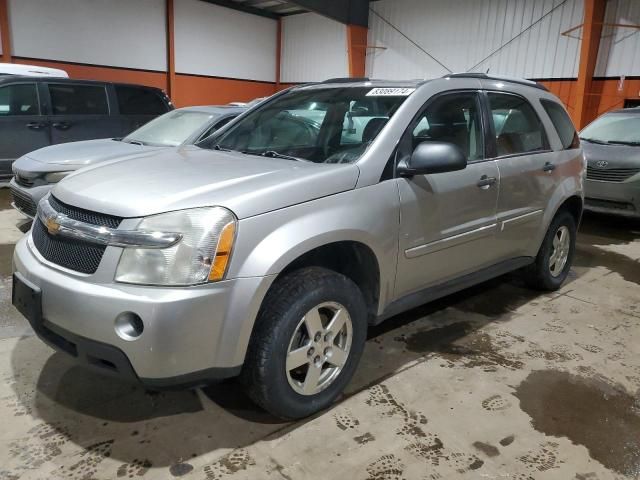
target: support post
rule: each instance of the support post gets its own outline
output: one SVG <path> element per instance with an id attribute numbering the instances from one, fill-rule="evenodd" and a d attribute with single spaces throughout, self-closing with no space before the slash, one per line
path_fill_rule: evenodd
<path id="1" fill-rule="evenodd" d="M 8 0 L 0 0 L 0 39 L 2 47 L 2 62 L 7 63 L 12 63 L 12 50 L 10 30 L 8 6 Z"/>
<path id="2" fill-rule="evenodd" d="M 167 93 L 174 103 L 175 89 L 175 81 L 176 77 L 175 70 L 175 56 L 174 33 L 174 0 L 166 0 L 167 47 Z"/>
<path id="3" fill-rule="evenodd" d="M 280 90 L 281 78 L 281 65 L 282 43 L 282 18 L 278 18 L 277 22 L 276 45 L 275 84 L 275 92 L 278 92 Z"/>
<path id="4" fill-rule="evenodd" d="M 368 29 L 366 27 L 351 24 L 346 26 L 347 30 L 347 45 L 349 69 L 349 77 L 364 77 L 366 68 L 366 50 Z"/>
<path id="5" fill-rule="evenodd" d="M 597 59 L 605 13 L 606 5 L 606 0 L 584 0 L 584 18 L 580 54 L 580 59 L 577 84 L 576 89 L 576 104 L 573 112 L 573 119 L 576 126 L 579 129 L 583 128 L 590 120 L 589 102 L 595 68 Z"/>

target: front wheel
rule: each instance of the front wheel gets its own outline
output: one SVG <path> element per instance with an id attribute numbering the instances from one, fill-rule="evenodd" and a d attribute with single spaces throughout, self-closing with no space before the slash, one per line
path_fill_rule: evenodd
<path id="1" fill-rule="evenodd" d="M 367 327 L 366 306 L 360 289 L 346 276 L 316 266 L 295 271 L 278 280 L 266 297 L 256 323 L 241 376 L 241 380 L 249 396 L 258 404 L 271 413 L 280 417 L 293 419 L 305 417 L 329 406 L 340 394 L 352 377 L 364 347 Z"/>
<path id="2" fill-rule="evenodd" d="M 524 274 L 525 280 L 529 286 L 540 290 L 553 291 L 559 289 L 568 276 L 575 252 L 576 232 L 577 228 L 574 217 L 565 209 L 556 214 L 546 234 L 534 263 L 525 269 Z"/>

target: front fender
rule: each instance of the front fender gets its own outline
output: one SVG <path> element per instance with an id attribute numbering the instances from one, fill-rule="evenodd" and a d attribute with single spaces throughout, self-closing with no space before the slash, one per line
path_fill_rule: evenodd
<path id="1" fill-rule="evenodd" d="M 390 180 L 378 184 L 325 197 L 279 210 L 241 220 L 238 225 L 237 243 L 234 247 L 228 278 L 276 275 L 302 255 L 318 247 L 341 241 L 352 241 L 359 242 L 369 247 L 377 258 L 380 275 L 380 307 L 384 306 L 393 293 L 397 258 L 399 219 L 399 201 L 396 183 Z"/>

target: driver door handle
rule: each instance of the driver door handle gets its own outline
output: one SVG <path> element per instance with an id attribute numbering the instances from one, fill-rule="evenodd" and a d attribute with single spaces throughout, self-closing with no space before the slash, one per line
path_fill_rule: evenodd
<path id="1" fill-rule="evenodd" d="M 487 189 L 494 185 L 497 181 L 496 177 L 490 177 L 486 175 L 483 175 L 477 183 L 478 188 Z"/>
<path id="2" fill-rule="evenodd" d="M 71 123 L 64 121 L 60 121 L 62 122 L 56 122 L 52 124 L 53 127 L 60 130 L 69 130 L 67 129 L 71 128 Z"/>
<path id="3" fill-rule="evenodd" d="M 556 169 L 556 165 L 555 165 L 550 162 L 546 162 L 544 166 L 543 167 L 543 171 L 546 172 L 551 172 Z"/>

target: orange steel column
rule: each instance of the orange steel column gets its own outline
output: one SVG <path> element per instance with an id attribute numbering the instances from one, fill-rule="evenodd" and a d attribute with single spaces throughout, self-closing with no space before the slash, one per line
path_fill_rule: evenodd
<path id="1" fill-rule="evenodd" d="M 278 92 L 280 90 L 281 78 L 281 65 L 282 43 L 282 18 L 278 18 L 277 23 L 276 43 L 275 76 L 275 92 Z"/>
<path id="2" fill-rule="evenodd" d="M 366 49 L 368 28 L 357 25 L 347 25 L 347 47 L 348 53 L 349 75 L 351 77 L 364 77 L 365 75 Z"/>
<path id="3" fill-rule="evenodd" d="M 591 119 L 592 115 L 589 108 L 591 88 L 597 59 L 603 23 L 605 14 L 606 0 L 584 0 L 584 20 L 583 24 L 578 77 L 576 89 L 576 104 L 573 113 L 573 119 L 578 129 L 584 127 Z"/>
<path id="4" fill-rule="evenodd" d="M 9 19 L 7 0 L 0 0 L 0 37 L 2 48 L 2 61 L 6 63 L 12 62 L 12 52 Z"/>
<path id="5" fill-rule="evenodd" d="M 166 11 L 167 33 L 167 93 L 174 103 L 176 77 L 175 70 L 175 60 L 174 37 L 174 0 L 166 0 Z"/>

